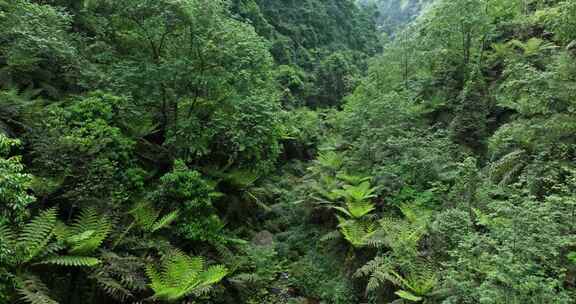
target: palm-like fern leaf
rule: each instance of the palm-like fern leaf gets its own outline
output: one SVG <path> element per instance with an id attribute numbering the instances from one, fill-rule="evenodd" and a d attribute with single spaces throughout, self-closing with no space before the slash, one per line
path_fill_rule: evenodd
<path id="1" fill-rule="evenodd" d="M 44 211 L 37 216 L 29 223 L 25 225 L 18 237 L 18 244 L 23 253 L 19 257 L 22 262 L 27 262 L 31 260 L 41 253 L 45 247 L 49 244 L 53 236 L 57 221 L 57 210 L 52 208 Z"/>
<path id="2" fill-rule="evenodd" d="M 345 185 L 343 190 L 337 190 L 341 195 L 343 197 L 348 201 L 365 201 L 375 197 L 374 192 L 378 189 L 373 187 L 372 188 L 368 180 L 358 185 Z"/>
<path id="3" fill-rule="evenodd" d="M 77 237 L 69 239 L 73 245 L 70 251 L 73 254 L 86 254 L 94 251 L 101 245 L 110 233 L 112 226 L 111 222 L 108 217 L 100 215 L 95 209 L 89 208 L 84 210 L 83 210 L 77 220 L 71 225 L 72 231 Z"/>
<path id="4" fill-rule="evenodd" d="M 205 260 L 201 257 L 191 257 L 179 251 L 175 251 L 163 260 L 161 268 L 158 269 L 152 266 L 147 267 L 146 272 L 151 282 L 150 286 L 154 292 L 156 298 L 168 301 L 174 301 L 193 294 L 197 295 L 202 294 L 207 292 L 212 284 L 219 282 L 228 272 L 226 268 L 221 265 L 217 265 L 204 269 Z"/>
<path id="5" fill-rule="evenodd" d="M 350 175 L 346 173 L 337 173 L 337 178 L 347 183 L 348 184 L 355 186 L 362 184 L 362 183 L 370 181 L 371 178 L 369 177 L 362 176 Z"/>
<path id="6" fill-rule="evenodd" d="M 151 227 L 150 232 L 154 232 L 164 228 L 167 227 L 178 218 L 179 214 L 180 213 L 176 210 L 165 215 L 157 220 Z"/>
<path id="7" fill-rule="evenodd" d="M 388 256 L 376 256 L 375 258 L 367 263 L 356 271 L 354 275 L 356 277 L 368 277 L 368 283 L 366 289 L 366 293 L 374 292 L 383 286 L 386 282 L 390 282 L 398 286 L 400 283 L 395 276 L 389 271 L 393 269 L 393 264 L 391 260 Z"/>
<path id="8" fill-rule="evenodd" d="M 524 150 L 516 150 L 507 154 L 494 163 L 490 167 L 490 177 L 493 182 L 502 184 L 507 184 L 513 180 L 518 174 L 526 164 L 526 159 L 525 161 L 526 153 Z"/>
<path id="9" fill-rule="evenodd" d="M 373 222 L 365 220 L 359 220 L 355 219 L 345 220 L 339 217 L 339 229 L 342 234 L 347 241 L 355 247 L 359 248 L 368 245 L 370 239 L 376 231 L 376 226 Z"/>
<path id="10" fill-rule="evenodd" d="M 135 221 L 138 227 L 145 231 L 150 232 L 155 232 L 161 229 L 168 227 L 179 215 L 178 211 L 173 211 L 161 217 L 159 211 L 152 207 L 150 203 L 140 203 L 135 206 L 129 213 L 131 214 Z"/>
<path id="11" fill-rule="evenodd" d="M 79 267 L 92 267 L 97 265 L 102 262 L 98 259 L 93 257 L 77 256 L 58 256 L 56 257 L 48 258 L 40 262 L 40 264 L 51 264 L 60 266 Z"/>

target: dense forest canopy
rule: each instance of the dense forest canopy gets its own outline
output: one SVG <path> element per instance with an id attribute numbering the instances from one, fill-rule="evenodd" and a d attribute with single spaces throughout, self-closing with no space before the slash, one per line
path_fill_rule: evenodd
<path id="1" fill-rule="evenodd" d="M 374 9 L 376 13 L 375 21 L 380 31 L 382 31 L 390 35 L 394 35 L 399 29 L 408 24 L 422 13 L 433 1 L 434 0 L 357 0 L 361 6 Z"/>
<path id="2" fill-rule="evenodd" d="M 135 0 L 0 0 L 0 303 L 65 304 L 190 303 L 304 304 L 463 303 L 477 304 L 576 303 L 576 2 L 571 0 Z"/>

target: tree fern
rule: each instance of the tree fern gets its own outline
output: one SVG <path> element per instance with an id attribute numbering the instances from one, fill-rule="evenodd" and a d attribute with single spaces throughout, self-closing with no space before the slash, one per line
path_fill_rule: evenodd
<path id="1" fill-rule="evenodd" d="M 112 225 L 109 218 L 100 214 L 94 208 L 89 208 L 82 211 L 76 220 L 69 226 L 63 225 L 59 225 L 58 234 L 59 238 L 70 246 L 69 253 L 77 255 L 85 255 L 90 253 L 100 247 L 111 231 Z"/>
<path id="2" fill-rule="evenodd" d="M 358 219 L 363 217 L 368 214 L 375 209 L 374 204 L 369 200 L 376 196 L 373 194 L 376 190 L 376 188 L 372 188 L 368 182 L 364 182 L 356 186 L 346 185 L 341 189 L 333 191 L 338 194 L 345 199 L 345 203 L 346 209 L 335 205 L 333 208 L 343 213 L 349 217 Z"/>
<path id="3" fill-rule="evenodd" d="M 203 257 L 191 257 L 179 251 L 175 251 L 163 259 L 162 265 L 159 269 L 153 266 L 147 266 L 146 273 L 151 281 L 150 286 L 154 292 L 154 297 L 162 300 L 171 301 L 175 301 L 190 295 L 198 295 L 206 293 L 212 284 L 219 282 L 227 273 L 227 269 L 221 265 L 211 266 L 205 269 L 205 263 Z"/>
<path id="4" fill-rule="evenodd" d="M 344 185 L 342 190 L 337 190 L 338 193 L 348 201 L 353 202 L 359 202 L 368 200 L 375 197 L 374 192 L 378 189 L 370 186 L 370 182 L 366 181 L 356 185 Z"/>
<path id="5" fill-rule="evenodd" d="M 391 255 L 387 255 L 377 256 L 356 271 L 355 277 L 364 277 L 368 278 L 366 293 L 372 293 L 383 287 L 388 282 L 402 289 L 396 291 L 396 294 L 403 299 L 415 302 L 421 301 L 424 297 L 431 293 L 438 283 L 438 277 L 427 263 L 423 262 L 415 262 L 415 265 L 406 270 L 407 274 L 404 278 L 397 270 L 398 266 Z"/>
<path id="6" fill-rule="evenodd" d="M 336 174 L 344 164 L 344 157 L 340 154 L 336 152 L 332 151 L 325 152 L 321 152 L 314 161 L 314 165 L 308 169 L 314 173 L 314 174 L 318 174 L 323 171 L 327 172 L 332 175 Z"/>
<path id="7" fill-rule="evenodd" d="M 92 267 L 99 264 L 100 260 L 94 257 L 84 256 L 98 247 L 107 234 L 111 225 L 105 217 L 98 216 L 92 211 L 82 214 L 78 220 L 70 227 L 58 222 L 56 209 L 49 209 L 42 212 L 27 223 L 16 233 L 5 226 L 0 225 L 0 238 L 3 242 L 0 246 L 0 259 L 3 265 L 13 276 L 14 282 L 18 289 L 23 301 L 30 303 L 42 303 L 51 304 L 56 302 L 48 296 L 48 288 L 34 275 L 30 266 L 41 264 L 69 267 Z M 3 247 L 4 241 L 9 245 L 8 249 Z M 65 255 L 66 248 L 72 255 Z"/>
<path id="8" fill-rule="evenodd" d="M 337 174 L 337 178 L 348 184 L 355 186 L 362 184 L 362 183 L 370 181 L 371 177 L 352 175 L 342 172 Z"/>
<path id="9" fill-rule="evenodd" d="M 352 219 L 346 220 L 340 217 L 339 218 L 340 223 L 338 227 L 343 236 L 349 243 L 358 248 L 363 247 L 369 244 L 369 241 L 376 231 L 376 224 L 368 220 L 364 220 Z"/>

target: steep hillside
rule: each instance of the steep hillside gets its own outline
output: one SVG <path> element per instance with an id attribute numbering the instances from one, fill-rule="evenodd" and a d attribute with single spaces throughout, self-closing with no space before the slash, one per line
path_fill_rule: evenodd
<path id="1" fill-rule="evenodd" d="M 279 79 L 286 91 L 285 102 L 289 104 L 304 104 L 315 107 L 337 106 L 345 95 L 349 94 L 366 70 L 366 60 L 377 53 L 380 48 L 371 12 L 360 8 L 352 0 L 292 0 L 286 1 L 242 0 L 234 0 L 233 9 L 242 18 L 253 24 L 257 32 L 270 41 L 272 54 L 279 65 L 280 72 Z"/>
<path id="2" fill-rule="evenodd" d="M 377 13 L 376 22 L 380 31 L 382 31 L 390 35 L 392 35 L 403 27 L 411 22 L 423 12 L 433 0 L 357 0 L 363 7 L 371 7 L 375 9 Z"/>
<path id="3" fill-rule="evenodd" d="M 425 1 L 379 1 L 384 33 L 377 33 L 373 6 L 357 6 L 349 0 L 0 0 L 0 304 L 127 304 L 134 303 L 229 304 L 509 304 L 576 303 L 576 2 L 572 0 L 436 0 L 423 9 Z"/>

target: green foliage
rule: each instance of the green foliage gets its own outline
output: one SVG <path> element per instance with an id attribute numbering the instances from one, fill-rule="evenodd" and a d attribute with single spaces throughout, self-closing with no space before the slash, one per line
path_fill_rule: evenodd
<path id="1" fill-rule="evenodd" d="M 231 7 L 234 11 L 254 25 L 256 31 L 270 41 L 272 54 L 277 63 L 283 66 L 281 83 L 286 90 L 288 100 L 295 98 L 291 103 L 299 104 L 304 103 L 316 107 L 323 107 L 340 104 L 342 98 L 355 87 L 355 80 L 365 68 L 366 57 L 375 54 L 379 47 L 375 27 L 372 21 L 371 12 L 355 5 L 353 1 L 341 0 L 331 3 L 320 0 L 304 0 L 299 2 L 250 0 L 234 0 Z M 293 67 L 289 71 L 287 66 Z"/>
<path id="2" fill-rule="evenodd" d="M 86 209 L 81 212 L 77 219 L 69 226 L 61 224 L 57 227 L 55 232 L 58 239 L 66 244 L 70 248 L 69 253 L 74 254 L 85 255 L 93 252 L 100 247 L 109 234 L 112 228 L 111 220 L 100 214 L 94 209 Z"/>
<path id="3" fill-rule="evenodd" d="M 129 171 L 133 166 L 133 159 L 136 142 L 124 133 L 121 126 L 121 121 L 130 119 L 131 114 L 121 119 L 121 115 L 129 111 L 129 100 L 113 95 L 101 92 L 95 92 L 85 97 L 79 97 L 62 104 L 54 104 L 46 108 L 35 117 L 36 130 L 27 136 L 32 143 L 35 169 L 39 171 L 38 175 L 62 180 L 61 186 L 63 198 L 72 199 L 83 205 L 97 197 L 108 202 L 110 206 L 126 200 L 126 188 L 130 187 Z"/>
<path id="4" fill-rule="evenodd" d="M 49 209 L 42 212 L 27 223 L 17 232 L 13 231 L 4 225 L 0 225 L 0 238 L 3 242 L 0 248 L 0 260 L 2 267 L 6 267 L 11 279 L 16 287 L 23 300 L 29 303 L 57 303 L 49 295 L 49 291 L 45 284 L 32 272 L 35 265 L 52 265 L 68 267 L 93 267 L 101 263 L 100 259 L 89 255 L 101 245 L 102 241 L 107 235 L 110 225 L 106 218 L 100 217 L 92 211 L 83 212 L 79 218 L 70 228 L 58 223 L 56 209 Z"/>
<path id="5" fill-rule="evenodd" d="M 135 206 L 130 212 L 137 226 L 143 230 L 152 233 L 167 227 L 178 218 L 180 212 L 176 210 L 168 213 L 162 216 L 160 212 L 152 207 L 150 203 L 140 203 Z"/>
<path id="6" fill-rule="evenodd" d="M 207 293 L 212 285 L 217 283 L 223 279 L 228 273 L 227 269 L 221 265 L 213 265 L 206 268 L 204 258 L 200 257 L 191 257 L 181 252 L 177 251 L 163 258 L 162 267 L 159 269 L 151 265 L 146 268 L 147 275 L 151 281 L 150 286 L 154 292 L 154 297 L 161 300 L 170 301 L 175 301 L 192 295 L 197 296 Z"/>
<path id="7" fill-rule="evenodd" d="M 144 269 L 146 264 L 143 259 L 133 256 L 122 256 L 105 250 L 100 257 L 101 262 L 90 275 L 90 278 L 94 280 L 103 291 L 111 297 L 121 302 L 136 298 L 137 294 L 144 291 L 148 288 Z"/>
<path id="8" fill-rule="evenodd" d="M 420 14 L 420 12 L 426 8 L 433 1 L 429 0 L 402 0 L 398 1 L 392 0 L 361 0 L 360 3 L 366 6 L 373 6 L 377 11 L 376 21 L 380 31 L 382 31 L 388 34 L 393 34 L 407 25 Z"/>
<path id="9" fill-rule="evenodd" d="M 81 60 L 75 45 L 75 38 L 67 33 L 71 26 L 72 18 L 66 11 L 46 4 L 35 3 L 25 0 L 19 0 L 1 4 L 0 9 L 0 35 L 2 39 L 2 45 L 0 49 L 0 58 L 2 58 L 2 65 L 0 69 L 0 87 L 11 84 L 23 87 L 29 86 L 43 90 L 47 95 L 54 97 L 59 96 L 64 88 L 74 79 Z"/>
<path id="10" fill-rule="evenodd" d="M 487 232 L 483 233 L 470 228 L 459 230 L 461 241 L 449 252 L 451 256 L 446 276 L 446 283 L 452 291 L 446 302 L 453 303 L 477 299 L 481 302 L 498 303 L 505 301 L 513 303 L 539 303 L 553 301 L 560 303 L 569 303 L 569 295 L 562 287 L 562 276 L 563 268 L 556 258 L 562 247 L 571 242 L 569 236 L 563 235 L 561 226 L 562 210 L 567 207 L 549 201 L 535 202 L 530 199 L 516 197 L 508 201 L 495 201 L 487 206 L 486 210 L 478 211 L 477 225 L 481 225 Z"/>
<path id="11" fill-rule="evenodd" d="M 223 233 L 224 224 L 216 213 L 212 203 L 212 197 L 214 194 L 214 188 L 205 180 L 204 180 L 199 172 L 189 169 L 183 161 L 178 160 L 174 164 L 173 170 L 160 178 L 160 184 L 158 189 L 153 195 L 153 199 L 158 207 L 177 211 L 179 215 L 175 221 L 175 229 L 178 235 L 185 239 L 193 241 L 222 242 L 226 239 Z"/>
<path id="12" fill-rule="evenodd" d="M 317 250 L 310 250 L 302 259 L 291 265 L 290 274 L 290 280 L 296 288 L 300 289 L 303 295 L 330 303 L 343 304 L 356 303 L 358 298 L 354 291 L 352 283 L 346 274 L 342 272 L 340 257 L 335 257 L 333 252 L 324 255 L 320 255 Z"/>
<path id="13" fill-rule="evenodd" d="M 352 246 L 356 248 L 360 248 L 368 245 L 372 237 L 376 231 L 376 224 L 369 220 L 350 219 L 348 220 L 342 218 L 338 218 L 339 223 L 338 227 L 340 232 L 343 236 Z"/>
<path id="14" fill-rule="evenodd" d="M 281 278 L 285 275 L 285 266 L 273 244 L 271 245 L 257 245 L 243 246 L 239 256 L 235 257 L 235 270 L 233 275 L 228 279 L 239 289 L 243 302 L 250 303 L 264 303 L 269 298 L 274 298 L 275 294 L 270 290 L 286 288 L 284 282 L 281 282 Z M 280 299 L 275 300 L 280 301 Z"/>
<path id="15" fill-rule="evenodd" d="M 575 239 L 576 147 L 576 5 L 570 0 L 437 0 L 433 1 L 271 0 L 81 0 L 0 0 L 0 303 L 122 304 L 151 302 L 261 303 L 572 303 L 576 293 Z"/>
<path id="16" fill-rule="evenodd" d="M 11 149 L 20 145 L 20 141 L 8 138 L 0 132 L 0 224 L 6 222 L 19 223 L 27 217 L 27 207 L 36 199 L 27 192 L 31 186 L 32 182 L 32 176 L 24 172 L 24 167 L 21 156 L 9 156 Z"/>

